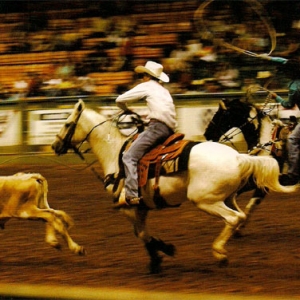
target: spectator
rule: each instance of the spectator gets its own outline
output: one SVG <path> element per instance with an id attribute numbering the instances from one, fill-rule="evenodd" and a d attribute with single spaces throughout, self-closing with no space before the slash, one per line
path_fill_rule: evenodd
<path id="1" fill-rule="evenodd" d="M 29 76 L 28 89 L 27 97 L 31 97 L 42 96 L 43 94 L 43 90 L 42 92 L 41 88 L 43 84 L 43 81 L 39 75 L 40 74 L 34 73 Z"/>
<path id="2" fill-rule="evenodd" d="M 123 39 L 121 44 L 121 48 L 120 53 L 123 58 L 124 62 L 123 66 L 122 66 L 121 70 L 124 71 L 132 70 L 132 63 L 134 55 L 134 41 L 133 39 L 134 33 L 133 31 L 129 31 Z"/>

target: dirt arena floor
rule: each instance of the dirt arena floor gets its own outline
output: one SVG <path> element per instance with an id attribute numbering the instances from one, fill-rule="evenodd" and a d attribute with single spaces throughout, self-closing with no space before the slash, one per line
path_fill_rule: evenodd
<path id="1" fill-rule="evenodd" d="M 185 202 L 181 207 L 150 212 L 149 225 L 153 235 L 175 245 L 177 250 L 176 257 L 164 257 L 162 274 L 151 276 L 148 272 L 148 258 L 141 242 L 134 237 L 131 226 L 123 214 L 113 209 L 110 196 L 105 192 L 102 184 L 90 169 L 84 169 L 84 165 L 65 166 L 58 164 L 48 164 L 29 165 L 21 164 L 1 164 L 0 175 L 10 175 L 20 171 L 31 172 L 39 172 L 47 178 L 49 186 L 48 202 L 52 208 L 64 210 L 74 218 L 75 225 L 70 232 L 75 241 L 86 248 L 87 256 L 76 256 L 65 247 L 60 251 L 53 249 L 44 242 L 44 224 L 40 222 L 12 220 L 7 223 L 5 230 L 1 231 L 0 256 L 0 283 L 45 284 L 64 286 L 106 287 L 168 292 L 201 293 L 244 295 L 300 296 L 300 206 L 298 194 L 283 195 L 279 194 L 270 194 L 258 208 L 245 231 L 243 238 L 230 240 L 227 247 L 229 258 L 229 267 L 219 268 L 211 253 L 211 244 L 223 227 L 222 221 L 207 215 L 194 207 L 191 203 Z M 240 197 L 239 204 L 244 207 L 251 194 L 247 193 Z"/>

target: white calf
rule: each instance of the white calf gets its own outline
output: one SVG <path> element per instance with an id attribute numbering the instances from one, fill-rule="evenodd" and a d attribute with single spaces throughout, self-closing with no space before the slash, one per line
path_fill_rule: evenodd
<path id="1" fill-rule="evenodd" d="M 6 222 L 11 218 L 18 218 L 32 220 L 42 220 L 46 222 L 46 242 L 55 248 L 60 248 L 60 245 L 56 237 L 56 233 L 60 234 L 66 241 L 70 250 L 75 253 L 81 255 L 85 254 L 84 248 L 73 241 L 68 232 L 68 228 L 73 225 L 71 217 L 63 211 L 50 208 L 47 199 L 48 187 L 47 180 L 41 175 L 37 173 L 18 173 L 11 176 L 0 176 L 0 226 L 3 230 Z"/>

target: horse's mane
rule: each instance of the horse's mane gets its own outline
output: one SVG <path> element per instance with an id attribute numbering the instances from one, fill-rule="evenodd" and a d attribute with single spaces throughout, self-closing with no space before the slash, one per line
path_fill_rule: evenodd
<path id="1" fill-rule="evenodd" d="M 257 112 L 257 116 L 260 117 L 262 116 L 262 109 L 256 105 L 252 103 L 243 100 L 236 98 L 238 99 L 228 100 L 223 100 L 226 105 L 226 107 L 230 109 L 231 111 L 243 116 L 248 115 L 251 109 L 255 109 Z"/>
<path id="2" fill-rule="evenodd" d="M 85 113 L 92 117 L 92 118 L 96 118 L 100 120 L 104 120 L 103 121 L 107 119 L 107 117 L 102 114 L 101 114 L 95 110 L 90 108 L 85 107 L 84 109 Z"/>
<path id="3" fill-rule="evenodd" d="M 220 107 L 219 111 L 223 111 L 223 116 L 219 121 L 215 120 L 215 124 L 219 124 L 216 126 L 225 126 L 219 128 L 218 132 L 225 132 L 231 128 L 239 128 L 242 132 L 247 143 L 249 149 L 253 147 L 258 143 L 260 130 L 261 119 L 263 115 L 261 109 L 252 103 L 237 98 L 232 100 L 224 99 L 222 101 L 226 109 Z"/>

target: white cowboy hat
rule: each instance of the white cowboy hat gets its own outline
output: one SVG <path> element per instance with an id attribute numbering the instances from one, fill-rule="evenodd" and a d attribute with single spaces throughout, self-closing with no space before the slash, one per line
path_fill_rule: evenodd
<path id="1" fill-rule="evenodd" d="M 140 73 L 146 73 L 154 77 L 159 79 L 164 82 L 169 82 L 169 78 L 163 71 L 163 67 L 162 65 L 152 61 L 148 61 L 145 65 L 146 66 L 138 66 L 135 68 L 135 72 Z"/>

